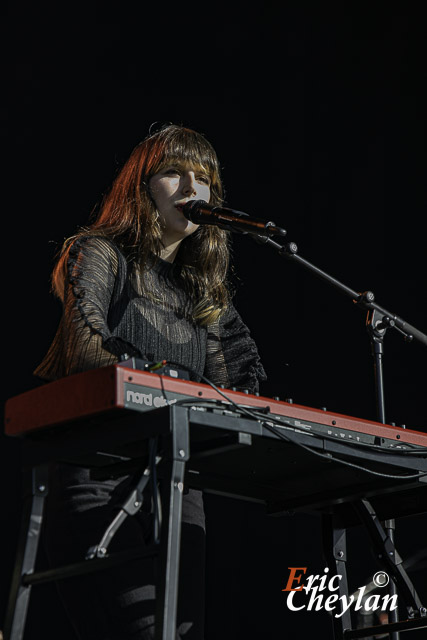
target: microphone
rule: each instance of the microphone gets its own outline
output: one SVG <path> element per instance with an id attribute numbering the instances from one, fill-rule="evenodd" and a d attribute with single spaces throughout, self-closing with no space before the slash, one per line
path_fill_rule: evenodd
<path id="1" fill-rule="evenodd" d="M 218 226 L 227 230 L 243 233 L 248 233 L 265 236 L 286 235 L 286 231 L 276 226 L 274 222 L 254 218 L 243 212 L 227 208 L 216 206 L 209 204 L 203 200 L 192 200 L 183 205 L 176 205 L 187 219 L 196 224 L 209 224 Z"/>

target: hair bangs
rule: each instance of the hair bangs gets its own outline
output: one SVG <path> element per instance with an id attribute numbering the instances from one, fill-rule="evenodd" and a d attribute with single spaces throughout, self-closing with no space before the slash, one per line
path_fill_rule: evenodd
<path id="1" fill-rule="evenodd" d="M 149 173 L 152 175 L 160 170 L 168 164 L 189 165 L 200 167 L 217 183 L 219 176 L 219 164 L 215 151 L 203 135 L 190 129 L 172 126 L 158 132 L 152 136 L 155 149 L 152 156 L 154 161 L 152 165 L 149 169 Z"/>

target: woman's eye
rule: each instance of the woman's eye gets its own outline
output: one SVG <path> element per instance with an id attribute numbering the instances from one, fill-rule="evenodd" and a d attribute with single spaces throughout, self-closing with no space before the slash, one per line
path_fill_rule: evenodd
<path id="1" fill-rule="evenodd" d="M 199 182 L 201 182 L 205 184 L 210 185 L 210 177 L 204 174 L 199 176 L 198 177 Z"/>

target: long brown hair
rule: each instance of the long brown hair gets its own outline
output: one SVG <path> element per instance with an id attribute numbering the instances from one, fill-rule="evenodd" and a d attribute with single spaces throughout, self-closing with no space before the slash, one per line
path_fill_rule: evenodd
<path id="1" fill-rule="evenodd" d="M 136 264 L 141 268 L 146 267 L 151 256 L 160 256 L 163 246 L 161 240 L 162 232 L 156 209 L 148 188 L 150 178 L 165 166 L 178 162 L 201 166 L 210 177 L 211 203 L 220 206 L 223 200 L 223 190 L 218 159 L 215 150 L 203 135 L 191 129 L 175 125 L 166 125 L 147 137 L 135 147 L 115 179 L 109 192 L 104 196 L 95 222 L 65 241 L 52 275 L 52 287 L 55 294 L 63 300 L 67 257 L 70 246 L 78 238 L 84 235 L 95 235 L 107 237 L 115 242 L 130 264 Z M 227 284 L 229 261 L 228 233 L 221 229 L 210 225 L 201 225 L 197 231 L 183 240 L 175 261 L 180 264 L 182 281 L 194 300 L 193 319 L 200 324 L 209 324 L 218 318 L 227 306 L 230 296 Z"/>

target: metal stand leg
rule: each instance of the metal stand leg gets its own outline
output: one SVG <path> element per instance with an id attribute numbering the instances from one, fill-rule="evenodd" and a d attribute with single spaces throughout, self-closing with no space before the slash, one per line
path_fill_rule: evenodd
<path id="1" fill-rule="evenodd" d="M 385 566 L 390 572 L 393 580 L 396 584 L 400 593 L 407 604 L 408 612 L 411 617 L 415 615 L 425 615 L 425 610 L 412 583 L 403 566 L 401 558 L 394 545 L 392 537 L 385 531 L 372 506 L 368 500 L 364 499 L 359 502 L 355 503 L 355 507 L 366 527 L 372 539 L 379 557 Z"/>
<path id="2" fill-rule="evenodd" d="M 22 640 L 24 632 L 31 590 L 31 585 L 23 584 L 23 577 L 34 572 L 42 523 L 45 499 L 48 492 L 48 469 L 44 466 L 31 469 L 31 492 L 30 503 L 24 511 L 22 522 L 18 547 L 6 617 L 4 635 L 4 640 Z"/>
<path id="3" fill-rule="evenodd" d="M 388 538 L 394 549 L 394 543 L 395 521 L 394 519 L 390 520 L 386 520 L 384 524 L 385 531 Z M 397 609 L 389 612 L 389 619 L 390 623 L 397 623 L 399 620 L 398 611 Z M 395 581 L 391 580 L 389 584 L 389 593 L 391 597 L 397 594 L 397 589 Z M 390 634 L 390 640 L 399 640 L 400 636 L 399 632 L 392 631 Z M 394 555 L 396 555 L 396 551 L 394 551 Z"/>
<path id="4" fill-rule="evenodd" d="M 392 534 L 390 537 L 390 530 L 394 521 L 385 523 L 389 526 L 386 532 L 368 500 L 363 499 L 353 504 L 363 523 L 364 523 L 377 551 L 378 557 L 389 571 L 398 593 L 403 597 L 407 605 L 409 620 L 399 622 L 397 617 L 386 624 L 381 624 L 355 629 L 351 628 L 351 617 L 348 610 L 341 618 L 339 623 L 334 617 L 334 639 L 347 640 L 358 638 L 369 638 L 384 634 L 390 634 L 390 638 L 394 639 L 395 635 L 403 631 L 427 627 L 427 610 L 423 607 L 414 587 L 402 565 L 402 560 L 394 546 Z M 345 529 L 336 526 L 332 517 L 324 516 L 324 541 L 326 545 L 325 551 L 330 568 L 335 566 L 337 573 L 342 575 L 340 595 L 347 595 L 347 582 L 345 570 L 346 551 L 345 546 Z"/>
<path id="5" fill-rule="evenodd" d="M 181 537 L 181 527 L 182 501 L 184 485 L 185 464 L 189 457 L 189 424 L 188 409 L 178 406 L 172 406 L 170 411 L 171 427 L 171 449 L 168 455 L 167 472 L 162 493 L 162 503 L 168 505 L 169 511 L 162 525 L 161 532 L 159 562 L 160 566 L 158 576 L 156 601 L 156 627 L 155 636 L 156 640 L 176 640 L 176 625 L 178 594 L 179 561 Z"/>
<path id="6" fill-rule="evenodd" d="M 322 535 L 324 548 L 324 552 L 327 562 L 329 568 L 333 574 L 341 576 L 337 593 L 338 597 L 348 596 L 348 587 L 346 566 L 347 556 L 347 542 L 346 529 L 339 524 L 337 516 L 333 515 L 322 515 Z M 351 629 L 351 616 L 349 608 L 340 618 L 333 616 L 333 631 L 335 640 L 343 640 L 345 630 Z"/>

